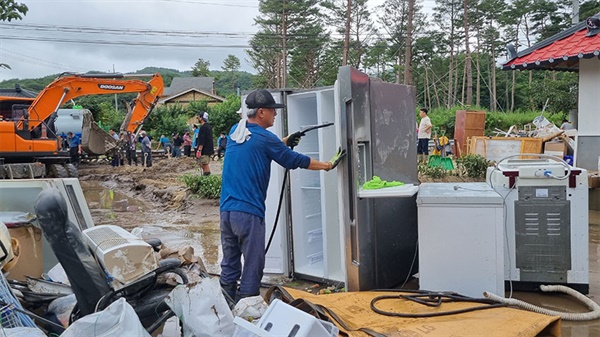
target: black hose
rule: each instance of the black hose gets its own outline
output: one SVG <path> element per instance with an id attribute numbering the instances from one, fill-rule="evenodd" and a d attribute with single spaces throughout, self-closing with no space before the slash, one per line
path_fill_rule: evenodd
<path id="1" fill-rule="evenodd" d="M 492 300 L 477 298 L 472 298 L 455 293 L 447 292 L 438 292 L 418 290 L 411 290 L 401 289 L 399 290 L 384 290 L 387 291 L 397 291 L 407 293 L 416 293 L 416 295 L 406 295 L 402 294 L 396 295 L 384 295 L 378 296 L 372 299 L 370 305 L 371 310 L 382 315 L 395 317 L 416 318 L 434 317 L 459 314 L 473 311 L 489 309 L 508 306 L 504 304 Z M 457 302 L 480 303 L 485 305 L 453 310 L 431 313 L 415 314 L 411 313 L 391 312 L 382 310 L 376 307 L 376 302 L 388 299 L 399 299 L 406 300 L 432 307 L 439 307 L 444 303 Z"/>
<path id="2" fill-rule="evenodd" d="M 274 223 L 265 251 L 265 256 L 268 251 L 270 247 L 274 234 L 276 230 L 281 209 L 285 192 L 286 184 L 289 179 L 289 169 L 286 169 L 284 175 L 278 206 Z M 302 131 L 302 136 L 304 136 L 307 132 L 321 128 L 330 126 L 334 124 L 333 122 L 329 122 L 323 124 L 311 126 Z M 289 147 L 293 150 L 294 144 Z"/>
<path id="3" fill-rule="evenodd" d="M 288 180 L 289 169 L 285 169 L 284 177 L 281 190 L 279 199 L 278 206 L 274 223 L 273 228 L 270 235 L 265 251 L 265 255 L 266 255 L 269 249 L 276 230 L 282 206 L 283 200 L 283 198 L 285 194 L 286 184 Z"/>

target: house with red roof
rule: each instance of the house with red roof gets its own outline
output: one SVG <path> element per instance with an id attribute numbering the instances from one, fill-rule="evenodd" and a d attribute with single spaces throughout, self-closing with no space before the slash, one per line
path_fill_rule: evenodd
<path id="1" fill-rule="evenodd" d="M 577 117 L 575 124 L 578 130 L 576 153 L 575 154 L 576 166 L 592 170 L 598 170 L 598 163 L 600 156 L 600 13 L 592 17 L 530 47 L 519 52 L 511 45 L 507 46 L 509 53 L 509 60 L 501 66 L 503 70 L 549 70 L 578 72 L 579 76 L 578 85 L 578 102 Z"/>

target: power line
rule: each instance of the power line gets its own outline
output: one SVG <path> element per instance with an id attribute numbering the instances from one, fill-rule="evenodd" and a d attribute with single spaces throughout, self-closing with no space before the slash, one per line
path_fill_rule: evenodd
<path id="1" fill-rule="evenodd" d="M 13 40 L 25 40 L 32 41 L 53 42 L 68 43 L 89 44 L 112 45 L 146 46 L 153 47 L 179 47 L 202 48 L 250 48 L 249 45 L 234 44 L 230 45 L 205 44 L 183 43 L 150 42 L 136 41 L 120 41 L 98 40 L 65 39 L 61 38 L 45 37 L 33 37 L 13 36 L 0 34 L 0 39 Z"/>
<path id="2" fill-rule="evenodd" d="M 55 62 L 49 61 L 31 56 L 9 50 L 4 48 L 0 48 L 0 55 L 8 58 L 26 63 L 51 67 L 58 69 L 64 69 L 66 68 L 75 69 L 79 71 L 85 71 L 85 69 L 72 66 L 73 65 L 68 65 Z"/>
<path id="3" fill-rule="evenodd" d="M 106 27 L 72 26 L 45 24 L 31 24 L 9 23 L 0 23 L 0 29 L 11 29 L 21 31 L 38 31 L 43 32 L 47 31 L 56 32 L 56 31 L 77 34 L 99 34 L 122 35 L 133 35 L 137 36 L 142 35 L 146 36 L 155 35 L 161 35 L 183 37 L 215 37 L 238 38 L 247 38 L 255 36 L 255 32 L 225 32 L 203 31 L 169 30 L 162 30 L 140 29 L 121 27 L 122 28 Z M 312 37 L 319 36 L 319 34 L 310 34 L 299 33 L 287 35 L 290 37 Z M 281 38 L 280 34 L 261 32 L 261 37 L 274 37 Z M 329 32 L 329 36 L 337 36 L 341 38 L 342 34 Z"/>

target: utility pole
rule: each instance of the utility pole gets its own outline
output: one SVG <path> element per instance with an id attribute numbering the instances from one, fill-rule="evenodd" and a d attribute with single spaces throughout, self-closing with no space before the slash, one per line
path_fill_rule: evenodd
<path id="1" fill-rule="evenodd" d="M 574 25 L 578 23 L 579 21 L 579 0 L 572 0 L 572 24 Z"/>

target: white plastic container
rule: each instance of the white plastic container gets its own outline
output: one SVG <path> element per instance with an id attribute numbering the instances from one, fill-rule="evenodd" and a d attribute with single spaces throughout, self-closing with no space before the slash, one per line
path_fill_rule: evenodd
<path id="1" fill-rule="evenodd" d="M 288 337 L 292 336 L 297 337 L 337 337 L 339 333 L 339 329 L 331 323 L 319 319 L 305 312 L 295 308 L 277 299 L 272 301 L 267 310 L 256 325 L 245 320 L 239 317 L 234 318 L 235 328 L 233 337 Z"/>
<path id="2" fill-rule="evenodd" d="M 305 312 L 295 308 L 275 298 L 270 304 L 267 310 L 260 320 L 258 326 L 262 329 L 267 331 L 276 336 L 316 337 L 333 337 L 338 336 L 339 329 L 332 324 L 321 320 Z"/>

